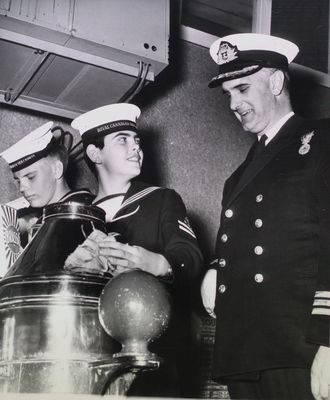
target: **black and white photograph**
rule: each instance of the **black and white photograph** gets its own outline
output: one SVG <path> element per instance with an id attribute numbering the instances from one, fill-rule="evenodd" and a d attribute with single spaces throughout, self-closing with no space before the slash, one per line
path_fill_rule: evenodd
<path id="1" fill-rule="evenodd" d="M 330 0 L 0 0 L 0 399 L 24 400 L 140 398 L 256 400 L 330 400 Z"/>

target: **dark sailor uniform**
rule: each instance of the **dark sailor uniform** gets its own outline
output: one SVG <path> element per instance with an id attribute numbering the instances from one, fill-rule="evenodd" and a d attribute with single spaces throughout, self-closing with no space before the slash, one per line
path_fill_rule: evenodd
<path id="1" fill-rule="evenodd" d="M 120 208 L 112 220 L 107 226 L 109 232 L 116 232 L 121 235 L 120 241 L 132 245 L 141 246 L 150 251 L 162 254 L 167 259 L 173 270 L 175 284 L 188 285 L 199 276 L 202 261 L 202 257 L 197 243 L 195 234 L 189 223 L 186 210 L 181 198 L 174 190 L 152 186 L 134 180 L 125 196 Z M 99 200 L 93 204 L 102 208 L 102 203 L 107 198 Z"/>
<path id="2" fill-rule="evenodd" d="M 158 371 L 141 375 L 133 385 L 130 394 L 145 395 L 153 395 L 180 396 L 180 379 L 177 374 L 181 364 L 177 360 L 182 358 L 189 341 L 188 323 L 190 307 L 189 303 L 190 291 L 194 284 L 198 284 L 203 260 L 201 252 L 198 246 L 195 234 L 189 223 L 185 206 L 180 196 L 172 189 L 151 186 L 139 181 L 133 181 L 125 197 L 119 210 L 107 226 L 109 232 L 116 232 L 120 234 L 119 240 L 130 245 L 141 246 L 150 251 L 161 254 L 167 259 L 173 271 L 173 277 L 168 280 L 164 279 L 164 283 L 172 294 L 173 304 L 173 315 L 168 329 L 162 337 L 150 346 L 150 350 L 165 359 L 165 365 Z M 93 203 L 101 208 L 105 198 Z M 187 354 L 186 359 L 182 360 L 182 365 L 187 362 Z M 190 367 L 186 365 L 186 369 Z"/>
<path id="3" fill-rule="evenodd" d="M 239 375 L 248 378 L 258 371 L 276 368 L 310 368 L 319 345 L 329 346 L 330 286 L 330 121 L 306 121 L 294 115 L 284 125 L 272 141 L 268 144 L 260 157 L 251 161 L 253 148 L 246 159 L 225 183 L 222 204 L 221 223 L 216 242 L 216 257 L 217 279 L 217 292 L 215 310 L 217 321 L 213 367 L 213 378 L 218 380 Z"/>

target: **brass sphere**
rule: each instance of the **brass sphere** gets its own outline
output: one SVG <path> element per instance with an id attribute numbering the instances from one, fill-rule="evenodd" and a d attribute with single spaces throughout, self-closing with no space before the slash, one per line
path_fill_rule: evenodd
<path id="1" fill-rule="evenodd" d="M 149 356 L 152 354 L 148 350 L 148 342 L 158 338 L 166 329 L 169 323 L 171 307 L 169 294 L 162 283 L 154 276 L 146 272 L 139 270 L 134 270 L 120 274 L 111 279 L 104 288 L 99 299 L 99 316 L 101 324 L 107 333 L 122 344 L 122 351 L 115 356 Z"/>

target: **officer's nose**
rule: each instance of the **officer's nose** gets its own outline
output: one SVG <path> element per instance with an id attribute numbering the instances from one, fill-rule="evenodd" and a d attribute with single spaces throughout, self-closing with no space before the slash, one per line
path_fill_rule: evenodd
<path id="1" fill-rule="evenodd" d="M 237 96 L 231 96 L 230 101 L 230 109 L 233 111 L 237 111 L 241 105 L 242 104 L 242 100 Z"/>

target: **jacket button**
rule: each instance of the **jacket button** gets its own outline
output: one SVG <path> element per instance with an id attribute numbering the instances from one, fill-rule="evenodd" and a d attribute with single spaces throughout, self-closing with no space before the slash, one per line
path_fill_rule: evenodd
<path id="1" fill-rule="evenodd" d="M 263 224 L 263 223 L 262 219 L 256 219 L 255 221 L 255 225 L 257 228 L 261 228 Z"/>
<path id="2" fill-rule="evenodd" d="M 223 268 L 223 266 L 224 268 L 226 264 L 226 260 L 222 258 L 219 260 L 219 266 Z"/>
<path id="3" fill-rule="evenodd" d="M 256 246 L 254 249 L 255 254 L 257 255 L 261 255 L 263 252 L 263 247 L 261 246 Z"/>
<path id="4" fill-rule="evenodd" d="M 263 195 L 262 194 L 258 194 L 256 197 L 256 202 L 259 203 L 263 200 Z"/>
<path id="5" fill-rule="evenodd" d="M 225 216 L 228 218 L 231 218 L 233 215 L 233 211 L 231 209 L 227 209 L 225 212 Z"/>
<path id="6" fill-rule="evenodd" d="M 227 234 L 223 234 L 221 237 L 221 241 L 224 243 L 227 242 L 228 238 Z"/>
<path id="7" fill-rule="evenodd" d="M 259 283 L 263 282 L 264 278 L 262 274 L 258 273 L 257 273 L 254 278 L 255 282 Z"/>
<path id="8" fill-rule="evenodd" d="M 226 286 L 223 284 L 222 283 L 219 287 L 219 291 L 220 293 L 224 293 L 226 290 Z"/>

